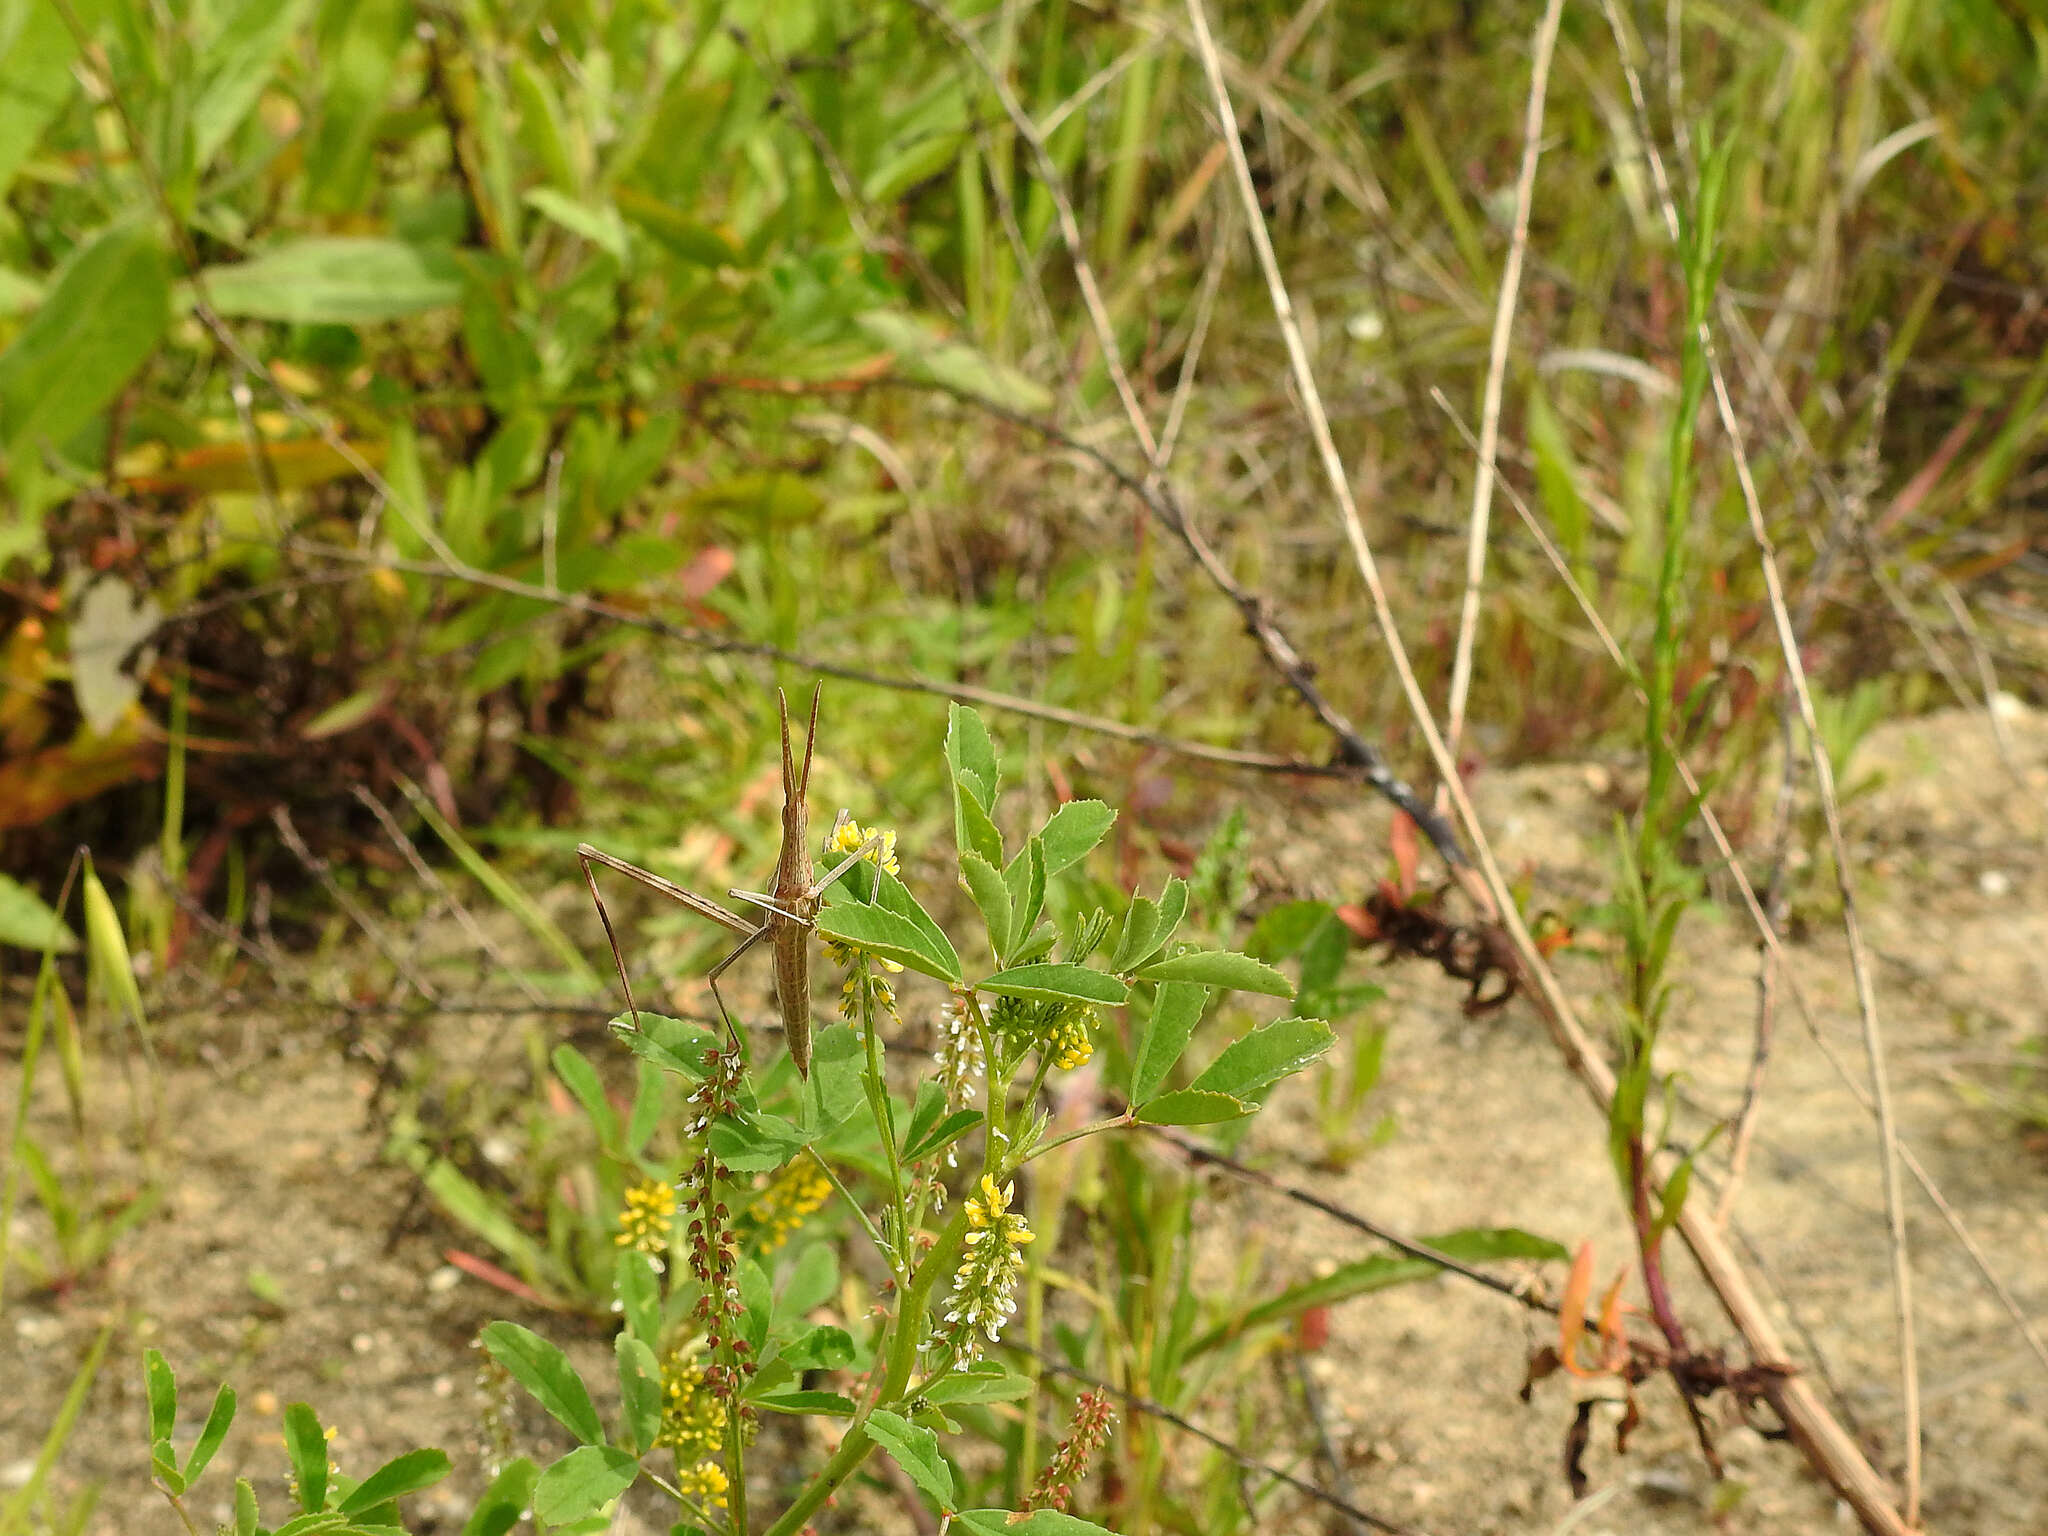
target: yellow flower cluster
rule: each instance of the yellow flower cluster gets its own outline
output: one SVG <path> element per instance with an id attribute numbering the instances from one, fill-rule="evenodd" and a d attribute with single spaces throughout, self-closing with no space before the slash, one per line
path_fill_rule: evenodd
<path id="1" fill-rule="evenodd" d="M 685 1498 L 694 1500 L 710 1508 L 725 1509 L 727 1505 L 728 1476 L 717 1462 L 705 1459 L 689 1469 L 677 1473 L 676 1487 Z"/>
<path id="2" fill-rule="evenodd" d="M 796 1161 L 785 1167 L 751 1204 L 747 1214 L 760 1233 L 762 1252 L 771 1252 L 783 1245 L 791 1233 L 822 1206 L 833 1190 L 831 1181 L 821 1169 L 810 1161 Z"/>
<path id="3" fill-rule="evenodd" d="M 838 825 L 829 841 L 828 853 L 842 857 L 858 851 L 872 838 L 879 838 L 878 846 L 867 853 L 867 859 L 892 876 L 900 876 L 900 864 L 896 854 L 896 831 L 861 827 L 849 818 Z"/>
<path id="4" fill-rule="evenodd" d="M 727 1405 L 705 1389 L 703 1368 L 690 1356 L 671 1356 L 663 1370 L 663 1411 L 655 1445 L 674 1447 L 682 1457 L 705 1457 L 722 1446 L 727 1421 Z"/>
<path id="5" fill-rule="evenodd" d="M 1062 1070 L 1073 1070 L 1085 1064 L 1092 1057 L 1094 1046 L 1087 1027 L 1085 1014 L 1068 1014 L 1051 1031 L 1045 1046 L 1054 1066 Z"/>
<path id="6" fill-rule="evenodd" d="M 1014 1291 L 1022 1269 L 1020 1249 L 1035 1239 L 1025 1218 L 1008 1210 L 1014 1194 L 1014 1182 L 998 1187 L 991 1176 L 983 1174 L 977 1195 L 969 1197 L 966 1208 L 969 1230 L 965 1236 L 965 1256 L 956 1270 L 946 1321 L 961 1329 L 960 1356 L 964 1361 L 977 1357 L 982 1345 L 976 1333 L 995 1343 L 1003 1323 L 1015 1312 Z"/>
<path id="7" fill-rule="evenodd" d="M 667 1183 L 647 1180 L 627 1190 L 624 1197 L 625 1205 L 620 1217 L 621 1231 L 615 1235 L 615 1243 L 622 1248 L 632 1248 L 657 1257 L 666 1253 L 672 1229 L 676 1202 L 676 1191 Z"/>

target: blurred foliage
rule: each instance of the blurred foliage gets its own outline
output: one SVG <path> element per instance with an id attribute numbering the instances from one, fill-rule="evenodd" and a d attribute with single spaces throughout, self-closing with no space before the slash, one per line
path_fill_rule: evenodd
<path id="1" fill-rule="evenodd" d="M 1112 485 L 1045 440 L 930 391 L 937 384 L 1060 421 L 1136 465 L 1039 163 L 1004 105 L 1021 102 L 1073 202 L 1119 346 L 1155 423 L 1195 367 L 1175 469 L 1207 539 L 1283 612 L 1345 709 L 1389 727 L 1397 704 L 1378 667 L 1349 664 L 1356 596 L 1303 439 L 1277 395 L 1278 342 L 1247 265 L 1176 8 L 856 6 L 842 0 L 0 0 L 0 617 L 13 687 L 0 703 L 0 819 L 8 868 L 45 876 L 82 836 L 111 853 L 154 837 L 173 689 L 188 689 L 190 887 L 202 896 L 279 802 L 308 810 L 316 842 L 367 830 L 341 790 L 418 778 L 450 819 L 508 836 L 594 802 L 629 822 L 628 853 L 732 802 L 763 720 L 732 700 L 733 668 L 670 633 L 656 696 L 623 684 L 616 653 L 646 643 L 600 603 L 727 645 L 779 647 L 892 674 L 973 681 L 1215 742 L 1326 751 L 1247 645 L 1211 642 L 1236 620 Z M 1719 118 L 1742 130 L 1724 218 L 1724 338 L 1763 501 L 1794 579 L 1809 575 L 1812 660 L 1834 693 L 1899 667 L 1906 709 L 1966 675 L 1946 590 L 1992 605 L 1991 658 L 2033 687 L 2040 657 L 2026 519 L 2040 501 L 2048 374 L 2039 264 L 2043 29 L 2005 7 L 1974 3 L 1688 11 L 1678 40 L 1645 13 L 1629 48 L 1679 204 L 1690 196 L 1693 124 Z M 1347 458 L 1365 484 L 1426 680 L 1445 668 L 1469 457 L 1428 393 L 1474 402 L 1511 201 L 1531 7 L 1312 10 L 1220 6 L 1264 214 L 1290 271 Z M 1572 10 L 1560 46 L 1508 393 L 1505 459 L 1609 625 L 1640 655 L 1653 624 L 1681 294 L 1619 48 L 1597 9 Z M 1475 750 L 1498 757 L 1576 751 L 1635 735 L 1628 680 L 1586 668 L 1587 624 L 1518 525 L 1502 516 L 1473 704 Z M 1693 557 L 1673 684 L 1699 707 L 1701 749 L 1757 760 L 1778 668 L 1734 480 L 1714 432 L 1685 516 Z M 877 760 L 936 725 L 933 703 L 878 714 Z M 907 806 L 936 784 L 928 762 L 890 771 Z"/>

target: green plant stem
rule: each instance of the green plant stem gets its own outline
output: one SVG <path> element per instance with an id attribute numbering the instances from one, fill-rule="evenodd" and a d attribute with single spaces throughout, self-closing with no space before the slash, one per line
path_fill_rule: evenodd
<path id="1" fill-rule="evenodd" d="M 806 1488 L 770 1527 L 765 1536 L 795 1536 L 840 1485 L 855 1471 L 876 1445 L 863 1427 L 875 1408 L 899 1399 L 910 1382 L 933 1293 L 941 1277 L 951 1273 L 961 1251 L 967 1229 L 966 1201 L 961 1201 L 935 1245 L 903 1291 L 880 1382 L 849 1427 L 840 1447 Z"/>
<path id="2" fill-rule="evenodd" d="M 871 972 L 874 961 L 862 956 L 857 987 L 861 1002 L 861 1021 L 866 1060 L 863 1085 L 884 1151 L 889 1176 L 890 1194 L 889 1217 L 895 1254 L 907 1256 L 909 1234 L 903 1225 L 907 1219 L 902 1173 L 892 1108 L 882 1070 L 882 1060 L 875 1019 Z M 891 1264 L 899 1273 L 904 1259 Z"/>

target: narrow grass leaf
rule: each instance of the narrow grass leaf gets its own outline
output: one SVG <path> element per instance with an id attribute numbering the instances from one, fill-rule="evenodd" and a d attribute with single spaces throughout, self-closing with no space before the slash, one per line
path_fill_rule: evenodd
<path id="1" fill-rule="evenodd" d="M 344 1514 L 361 1514 L 441 1481 L 451 1470 L 450 1458 L 443 1451 L 433 1448 L 417 1448 L 385 1463 L 342 1499 L 338 1507 Z"/>
<path id="2" fill-rule="evenodd" d="M 1216 1092 L 1257 1104 L 1276 1082 L 1303 1069 L 1327 1051 L 1336 1038 L 1333 1029 L 1325 1020 L 1289 1017 L 1261 1026 L 1232 1043 L 1190 1084 L 1194 1090 Z"/>
<path id="3" fill-rule="evenodd" d="M 607 1152 L 615 1152 L 619 1145 L 620 1127 L 618 1116 L 607 1095 L 595 1069 L 585 1057 L 567 1042 L 557 1045 L 550 1059 L 557 1075 L 576 1098 L 595 1128 L 600 1148 Z"/>
<path id="4" fill-rule="evenodd" d="M 1210 988 L 1191 982 L 1170 982 L 1159 985 L 1135 1055 L 1130 1097 L 1141 1104 L 1156 1094 L 1184 1053 L 1193 1030 L 1207 1006 L 1212 994 Z"/>
<path id="5" fill-rule="evenodd" d="M 1212 950 L 1185 953 L 1142 966 L 1137 972 L 1138 979 L 1153 981 L 1188 981 L 1221 988 L 1290 999 L 1294 991 L 1292 983 L 1280 972 L 1246 955 L 1230 951 Z"/>
<path id="6" fill-rule="evenodd" d="M 9 190 L 21 165 L 30 157 L 46 128 L 78 88 L 70 66 L 78 50 L 62 9 L 46 0 L 17 0 L 16 4 L 0 10 L 0 197 Z"/>
<path id="7" fill-rule="evenodd" d="M 1288 1288 L 1274 1297 L 1233 1315 L 1228 1321 L 1191 1342 L 1186 1352 L 1188 1359 L 1230 1343 L 1256 1327 L 1289 1321 L 1312 1308 L 1328 1306 L 1381 1290 L 1434 1277 L 1443 1271 L 1430 1260 L 1399 1254 L 1382 1254 L 1337 1267 L 1330 1273 Z M 1507 1259 L 1565 1261 L 1570 1255 L 1560 1244 L 1525 1231 L 1511 1228 L 1471 1228 L 1424 1238 L 1423 1243 L 1460 1262 L 1475 1263 Z"/>
<path id="8" fill-rule="evenodd" d="M 448 1160 L 436 1159 L 421 1176 L 423 1185 L 445 1213 L 473 1232 L 509 1260 L 526 1281 L 547 1288 L 562 1290 L 565 1278 L 552 1254 L 509 1218 L 497 1204 Z"/>
<path id="9" fill-rule="evenodd" d="M 951 1509 L 956 1501 L 953 1475 L 940 1450 L 936 1434 L 890 1411 L 878 1409 L 871 1414 L 865 1427 L 868 1435 L 882 1447 L 910 1477 L 913 1483 L 943 1511 Z"/>
<path id="10" fill-rule="evenodd" d="M 1128 999 L 1128 987 L 1118 978 L 1085 966 L 1057 961 L 1019 966 L 1000 971 L 976 984 L 976 990 L 1040 1001 L 1069 1002 L 1107 1006 L 1119 1006 Z"/>
<path id="11" fill-rule="evenodd" d="M 401 778 L 400 787 L 413 807 L 471 875 L 505 908 L 558 957 L 580 988 L 593 992 L 600 990 L 600 981 L 571 939 L 526 892 L 493 866 L 450 824 L 433 803 L 410 779 Z"/>
<path id="12" fill-rule="evenodd" d="M 637 1458 L 609 1446 L 586 1445 L 568 1453 L 539 1474 L 531 1502 L 535 1514 L 544 1525 L 562 1525 L 596 1516 L 630 1487 L 639 1475 Z"/>
<path id="13" fill-rule="evenodd" d="M 520 1325 L 501 1321 L 488 1325 L 481 1335 L 486 1351 L 532 1394 L 545 1410 L 587 1446 L 603 1446 L 605 1434 L 581 1377 L 561 1349 Z"/>

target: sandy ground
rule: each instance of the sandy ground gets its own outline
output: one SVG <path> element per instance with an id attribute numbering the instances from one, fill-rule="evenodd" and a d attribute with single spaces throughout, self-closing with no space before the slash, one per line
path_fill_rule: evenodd
<path id="1" fill-rule="evenodd" d="M 451 1231 L 418 1203 L 410 1174 L 383 1161 L 369 1065 L 347 1050 L 346 1020 L 218 1018 L 164 1075 L 166 1198 L 105 1266 L 74 1285 L 12 1296 L 0 1325 L 0 1500 L 23 1482 L 78 1363 L 103 1325 L 119 1324 L 112 1351 L 54 1479 L 60 1491 L 103 1487 L 88 1532 L 176 1530 L 176 1518 L 148 1485 L 139 1348 L 158 1344 L 186 1380 L 188 1438 L 217 1380 L 239 1387 L 244 1415 L 192 1506 L 199 1522 L 226 1519 L 230 1473 L 251 1475 L 273 1521 L 284 1511 L 277 1405 L 304 1398 L 335 1426 L 334 1457 L 356 1476 L 414 1444 L 441 1444 L 457 1457 L 455 1478 L 409 1505 L 417 1529 L 454 1531 L 478 1483 L 474 1334 L 485 1320 L 511 1316 L 604 1360 L 602 1331 L 525 1308 L 445 1266 Z M 2029 1314 L 2048 1328 L 2048 1161 L 2037 1135 L 1959 1089 L 2041 1035 L 2048 984 L 2048 860 L 2042 856 L 2048 720 L 2016 710 L 2006 722 L 2013 762 L 2002 763 L 1982 717 L 1944 716 L 1879 730 L 1857 761 L 1888 780 L 1849 807 L 1900 1127 Z M 1682 1409 L 1665 1386 L 1644 1390 L 1646 1420 L 1623 1457 L 1601 1427 L 1586 1458 L 1592 1497 L 1574 1506 L 1559 1469 L 1573 1395 L 1560 1378 L 1519 1402 L 1525 1356 L 1547 1336 L 1527 1312 L 1488 1293 L 1443 1279 L 1346 1302 L 1307 1367 L 1352 1500 L 1392 1520 L 1428 1532 L 1815 1532 L 1851 1526 L 1790 1449 L 1722 1422 L 1718 1441 L 1743 1495 L 1719 1518 Z M 1597 1249 L 1604 1273 L 1622 1261 L 1626 1242 L 1600 1122 L 1525 1008 L 1477 1023 L 1458 1012 L 1458 985 L 1413 963 L 1386 970 L 1387 1070 L 1364 1115 L 1392 1115 L 1396 1134 L 1335 1173 L 1323 1165 L 1310 1088 L 1291 1084 L 1243 1149 L 1264 1169 L 1410 1233 L 1510 1224 Z M 1874 1128 L 1794 1011 L 1781 1010 L 1758 1144 L 1733 1219 L 1783 1298 L 1781 1321 L 1819 1355 L 1879 1465 L 1902 1467 L 1897 1359 Z M 1909 1189 L 1908 1230 L 1920 1303 L 1928 1529 L 1970 1536 L 2032 1536 L 2048 1527 L 2048 1373 L 2033 1359 L 1928 1202 Z M 1666 1061 L 1684 1071 L 1680 1133 L 1691 1136 L 1738 1101 L 1755 1019 L 1755 951 L 1732 905 L 1689 925 Z M 1605 887 L 1608 778 L 1600 768 L 1554 766 L 1485 777 L 1475 787 L 1505 855 L 1532 878 L 1536 904 L 1569 910 Z M 1274 1195 L 1212 1176 L 1204 1184 L 1202 1286 L 1217 1301 L 1270 1290 L 1372 1251 L 1357 1235 Z M 1386 821 L 1376 807 L 1256 806 L 1267 891 L 1357 899 L 1356 871 L 1382 865 Z M 1821 1036 L 1860 1083 L 1866 1071 L 1841 933 L 1817 919 L 1792 955 Z M 1277 1395 L 1267 1455 L 1326 1482 L 1298 1396 Z M 1680 1307 L 1706 1343 L 1730 1343 L 1728 1328 L 1680 1260 Z M 1268 1508 L 1261 1530 L 1345 1531 L 1328 1512 L 1284 1500 Z M 1597 1028 L 1606 961 L 1578 954 L 1563 972 Z M 504 1025 L 445 1021 L 437 1044 L 487 1053 Z M 522 1411 L 514 1429 L 537 1455 L 564 1448 L 544 1416 Z M 0 1089 L 11 1106 L 18 1085 L 18 1025 L 9 1026 Z M 62 1113 L 46 1091 L 37 1130 L 61 1143 Z M 869 1509 L 857 1529 L 911 1529 L 907 1521 Z M 1809 875 L 1801 899 L 1824 916 L 1827 882 Z M 16 1239 L 45 1242 L 39 1216 L 24 1215 Z M 1236 1430 L 1220 1398 L 1212 1428 Z"/>

